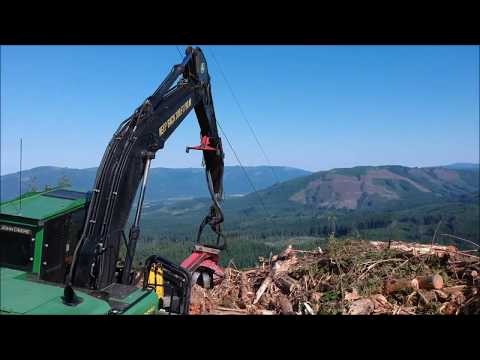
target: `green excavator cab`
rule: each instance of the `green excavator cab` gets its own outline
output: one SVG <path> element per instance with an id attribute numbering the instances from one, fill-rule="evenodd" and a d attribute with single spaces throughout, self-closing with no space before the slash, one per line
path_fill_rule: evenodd
<path id="1" fill-rule="evenodd" d="M 83 227 L 86 205 L 88 201 L 86 192 L 62 189 L 57 189 L 38 193 L 30 193 L 20 199 L 13 200 L 0 205 L 0 249 L 0 266 L 28 272 L 35 275 L 40 280 L 61 283 L 65 282 L 65 275 L 68 270 L 69 263 Z"/>

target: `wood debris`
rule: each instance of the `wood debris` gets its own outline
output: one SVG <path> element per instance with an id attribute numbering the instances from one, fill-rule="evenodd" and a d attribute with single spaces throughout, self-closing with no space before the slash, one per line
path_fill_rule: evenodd
<path id="1" fill-rule="evenodd" d="M 354 301 L 360 298 L 360 296 L 355 288 L 354 290 L 353 288 L 352 292 L 347 292 L 345 295 L 345 300 L 348 301 Z"/>
<path id="2" fill-rule="evenodd" d="M 323 249 L 297 250 L 290 246 L 280 254 L 261 258 L 258 267 L 241 270 L 231 267 L 226 267 L 224 281 L 208 291 L 194 284 L 192 289 L 191 314 L 232 315 L 299 315 L 336 314 L 359 315 L 470 314 L 480 314 L 480 295 L 479 286 L 480 258 L 451 246 L 391 242 L 388 248 L 388 243 L 347 240 L 333 243 Z"/>

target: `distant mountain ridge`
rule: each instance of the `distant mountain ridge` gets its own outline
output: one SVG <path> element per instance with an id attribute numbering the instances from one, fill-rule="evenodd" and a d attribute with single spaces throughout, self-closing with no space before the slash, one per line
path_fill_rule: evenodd
<path id="1" fill-rule="evenodd" d="M 354 211 L 358 210 L 375 211 L 389 211 L 403 209 L 410 209 L 428 204 L 451 202 L 478 202 L 479 186 L 479 170 L 454 170 L 443 167 L 407 167 L 396 165 L 362 166 L 321 171 L 275 184 L 262 190 L 237 198 L 231 198 L 224 202 L 224 210 L 247 216 L 265 214 L 265 210 L 272 215 L 278 214 L 296 216 L 296 214 L 329 210 L 339 210 Z M 145 217 L 158 212 L 175 215 L 200 212 L 204 212 L 210 202 L 207 197 L 188 200 L 165 202 L 150 206 L 145 211 Z"/>
<path id="2" fill-rule="evenodd" d="M 442 199 L 443 200 L 458 199 L 479 191 L 479 173 L 478 169 L 469 170 L 444 167 L 429 167 L 422 168 L 416 167 L 388 166 L 364 166 L 317 172 L 300 178 L 290 180 L 261 191 L 265 203 L 293 203 L 316 208 L 346 209 L 350 210 L 361 209 L 373 209 L 377 210 L 389 208 L 394 205 L 402 206 L 415 205 Z"/>
<path id="3" fill-rule="evenodd" d="M 478 163 L 454 163 L 443 167 L 454 170 L 477 170 L 477 172 L 480 168 L 480 164 Z"/>
<path id="4" fill-rule="evenodd" d="M 295 168 L 278 166 L 273 168 L 280 182 L 276 183 L 270 167 L 266 166 L 244 167 L 256 188 L 267 203 L 271 201 L 278 205 L 296 204 L 322 208 L 347 209 L 387 207 L 394 203 L 420 203 L 436 199 L 463 196 L 479 189 L 479 165 L 470 163 L 456 163 L 450 165 L 431 167 L 406 167 L 398 165 L 372 166 L 360 166 L 349 168 L 339 168 L 326 171 L 312 172 Z M 165 168 L 159 167 L 151 169 L 146 197 L 147 202 L 208 197 L 203 168 Z M 25 193 L 33 188 L 43 190 L 45 185 L 54 186 L 65 176 L 74 188 L 91 190 L 98 168 L 78 169 L 44 166 L 22 171 L 22 188 Z M 242 196 L 246 199 L 257 199 L 256 194 L 250 194 L 252 189 L 240 166 L 226 166 L 224 175 L 225 193 L 228 198 Z M 1 202 L 18 196 L 19 173 L 1 176 Z M 243 201 L 240 197 L 234 201 Z"/>
<path id="5" fill-rule="evenodd" d="M 203 168 L 167 168 L 157 167 L 150 170 L 149 181 L 146 196 L 146 201 L 156 201 L 174 198 L 190 198 L 208 196 L 208 192 Z M 42 166 L 31 169 L 22 172 L 22 192 L 32 191 L 32 187 L 38 191 L 43 190 L 46 185 L 56 186 L 64 176 L 73 187 L 86 191 L 90 190 L 93 186 L 96 174 L 97 168 L 78 169 L 49 166 Z M 225 166 L 224 181 L 225 192 L 227 196 L 244 195 L 252 191 L 251 187 L 242 170 L 239 166 Z M 257 189 L 267 188 L 275 183 L 271 168 L 266 166 L 245 167 L 245 169 Z M 19 192 L 19 172 L 1 176 L 0 196 L 2 202 L 17 197 Z M 311 172 L 296 168 L 276 166 L 274 170 L 279 181 L 285 181 L 297 177 L 311 174 Z"/>

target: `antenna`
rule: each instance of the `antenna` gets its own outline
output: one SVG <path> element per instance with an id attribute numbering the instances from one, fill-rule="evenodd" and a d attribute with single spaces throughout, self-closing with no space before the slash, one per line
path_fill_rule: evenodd
<path id="1" fill-rule="evenodd" d="M 20 138 L 20 163 L 19 182 L 19 212 L 21 212 L 22 204 L 21 202 L 22 198 L 22 138 Z"/>

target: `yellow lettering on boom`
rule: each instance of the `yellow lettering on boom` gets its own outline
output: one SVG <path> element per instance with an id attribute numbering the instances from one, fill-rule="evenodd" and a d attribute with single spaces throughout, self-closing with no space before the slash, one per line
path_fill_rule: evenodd
<path id="1" fill-rule="evenodd" d="M 180 106 L 178 110 L 172 115 L 168 118 L 168 120 L 161 125 L 159 129 L 159 135 L 162 136 L 179 118 L 190 108 L 192 103 L 191 98 L 189 98 L 184 104 Z"/>

